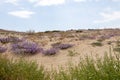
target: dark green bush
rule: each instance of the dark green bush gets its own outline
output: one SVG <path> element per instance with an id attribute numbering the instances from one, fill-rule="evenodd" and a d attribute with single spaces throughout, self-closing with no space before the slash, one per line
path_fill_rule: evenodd
<path id="1" fill-rule="evenodd" d="M 94 42 L 90 44 L 94 47 L 97 46 L 102 46 L 104 45 L 100 42 Z"/>

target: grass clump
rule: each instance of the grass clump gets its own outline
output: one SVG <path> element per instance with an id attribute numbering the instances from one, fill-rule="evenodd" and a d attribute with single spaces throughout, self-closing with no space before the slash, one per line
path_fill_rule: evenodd
<path id="1" fill-rule="evenodd" d="M 120 47 L 116 47 L 112 50 L 120 53 Z"/>
<path id="2" fill-rule="evenodd" d="M 45 55 L 53 55 L 57 54 L 58 50 L 59 49 L 53 48 L 49 48 L 51 49 L 44 50 L 41 52 Z"/>
<path id="3" fill-rule="evenodd" d="M 68 56 L 72 56 L 70 57 L 77 55 L 79 53 L 75 52 L 75 49 L 74 51 L 70 50 L 68 50 Z"/>
<path id="4" fill-rule="evenodd" d="M 114 50 L 112 51 L 119 52 L 120 54 L 120 41 L 118 41 L 120 40 L 116 41 L 116 47 L 112 49 Z"/>
<path id="5" fill-rule="evenodd" d="M 104 45 L 100 42 L 99 41 L 95 42 L 91 43 L 91 44 L 93 47 L 98 46 L 102 46 Z"/>
<path id="6" fill-rule="evenodd" d="M 73 44 L 68 44 L 56 43 L 57 44 L 52 44 L 52 47 L 58 49 L 62 50 L 70 48 L 74 46 Z"/>
<path id="7" fill-rule="evenodd" d="M 116 42 L 116 47 L 120 47 L 120 41 L 118 39 Z"/>

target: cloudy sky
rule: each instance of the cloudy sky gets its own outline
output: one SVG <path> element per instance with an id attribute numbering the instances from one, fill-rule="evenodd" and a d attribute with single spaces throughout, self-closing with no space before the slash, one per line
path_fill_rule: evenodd
<path id="1" fill-rule="evenodd" d="M 55 30 L 59 30 L 78 29 L 99 28 L 108 28 L 108 27 L 112 28 L 117 27 L 115 28 L 120 28 L 120 0 L 0 0 L 0 28 L 3 29 L 13 30 L 22 31 L 34 30 L 37 31 Z"/>

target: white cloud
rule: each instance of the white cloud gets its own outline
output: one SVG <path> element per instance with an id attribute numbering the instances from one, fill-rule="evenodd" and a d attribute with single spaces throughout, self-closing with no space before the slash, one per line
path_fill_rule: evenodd
<path id="1" fill-rule="evenodd" d="M 73 0 L 76 2 L 93 2 L 91 1 L 95 2 L 106 1 L 107 1 L 120 2 L 120 0 Z"/>
<path id="2" fill-rule="evenodd" d="M 45 6 L 58 5 L 66 3 L 65 2 L 65 0 L 28 0 L 29 2 L 34 3 L 35 3 L 35 6 Z"/>
<path id="3" fill-rule="evenodd" d="M 88 0 L 73 0 L 76 2 L 86 2 Z"/>
<path id="4" fill-rule="evenodd" d="M 31 15 L 35 14 L 35 12 L 24 10 L 20 10 L 22 11 L 15 11 L 9 12 L 7 13 L 13 16 L 16 16 L 17 17 L 26 19 L 31 17 Z"/>
<path id="5" fill-rule="evenodd" d="M 108 13 L 104 12 L 100 13 L 100 14 L 102 18 L 101 20 L 97 20 L 93 22 L 96 23 L 102 23 L 116 20 L 120 19 L 120 11 L 112 11 L 114 12 L 110 12 Z"/>
<path id="6" fill-rule="evenodd" d="M 102 10 L 106 12 L 111 12 L 112 11 L 112 7 L 108 6 Z"/>
<path id="7" fill-rule="evenodd" d="M 73 0 L 76 2 L 98 2 L 102 0 L 100 0 Z"/>
<path id="8" fill-rule="evenodd" d="M 120 2 L 120 0 L 111 0 L 115 2 Z"/>
<path id="9" fill-rule="evenodd" d="M 28 2 L 33 3 L 35 3 L 39 1 L 40 0 L 28 0 Z"/>
<path id="10" fill-rule="evenodd" d="M 9 3 L 14 5 L 18 5 L 19 1 L 20 0 L 5 0 L 5 3 Z"/>

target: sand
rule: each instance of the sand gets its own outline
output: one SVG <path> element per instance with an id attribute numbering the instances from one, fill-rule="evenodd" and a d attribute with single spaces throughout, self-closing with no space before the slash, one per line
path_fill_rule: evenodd
<path id="1" fill-rule="evenodd" d="M 59 36 L 53 36 L 53 33 L 48 35 L 52 35 L 52 37 L 47 35 L 46 37 L 46 35 L 42 36 L 34 35 L 30 36 L 32 35 L 27 36 L 27 39 L 29 39 L 29 41 L 32 41 L 37 43 L 45 48 L 46 48 L 46 49 L 51 47 L 51 44 L 58 42 L 65 43 L 73 44 L 75 45 L 71 48 L 63 50 L 60 50 L 57 54 L 50 56 L 46 56 L 41 53 L 36 54 L 31 56 L 24 56 L 23 58 L 29 61 L 35 61 L 39 66 L 43 65 L 46 69 L 58 69 L 58 66 L 63 66 L 61 67 L 67 68 L 67 64 L 69 64 L 69 62 L 70 62 L 76 65 L 79 63 L 80 59 L 80 58 L 84 58 L 84 56 L 89 55 L 87 56 L 97 57 L 99 56 L 100 57 L 104 56 L 105 53 L 109 53 L 111 47 L 115 47 L 115 42 L 120 38 L 119 36 L 115 36 L 108 39 L 106 39 L 103 41 L 102 42 L 103 46 L 96 46 L 94 47 L 90 44 L 97 41 L 97 39 L 84 39 L 82 40 L 78 38 L 80 36 L 85 34 L 86 36 L 86 34 L 90 36 L 91 36 L 92 33 L 93 36 L 97 36 L 95 35 L 96 33 L 98 37 L 98 32 L 97 34 L 95 30 L 93 35 L 93 32 L 87 32 L 81 33 L 77 34 L 79 33 L 74 34 L 74 32 L 72 33 L 71 31 L 72 35 L 73 36 L 69 36 L 69 37 L 62 34 L 61 35 L 61 36 L 57 34 Z M 11 60 L 12 57 L 13 60 L 21 58 L 19 57 L 21 56 L 17 56 L 13 54 L 9 49 L 4 55 L 8 56 Z M 77 53 L 75 55 L 71 56 L 69 54 L 70 51 L 75 52 L 73 53 Z M 108 44 L 109 41 L 113 42 L 111 43 L 113 44 Z M 106 32 L 104 31 L 100 34 L 104 34 Z M 4 46 L 8 46 L 11 44 L 8 44 Z M 70 32 L 68 34 L 68 31 L 66 35 L 68 35 Z M 19 36 L 21 37 L 20 34 Z M 108 32 L 110 32 L 109 30 Z M 23 38 L 23 35 L 22 36 Z"/>

